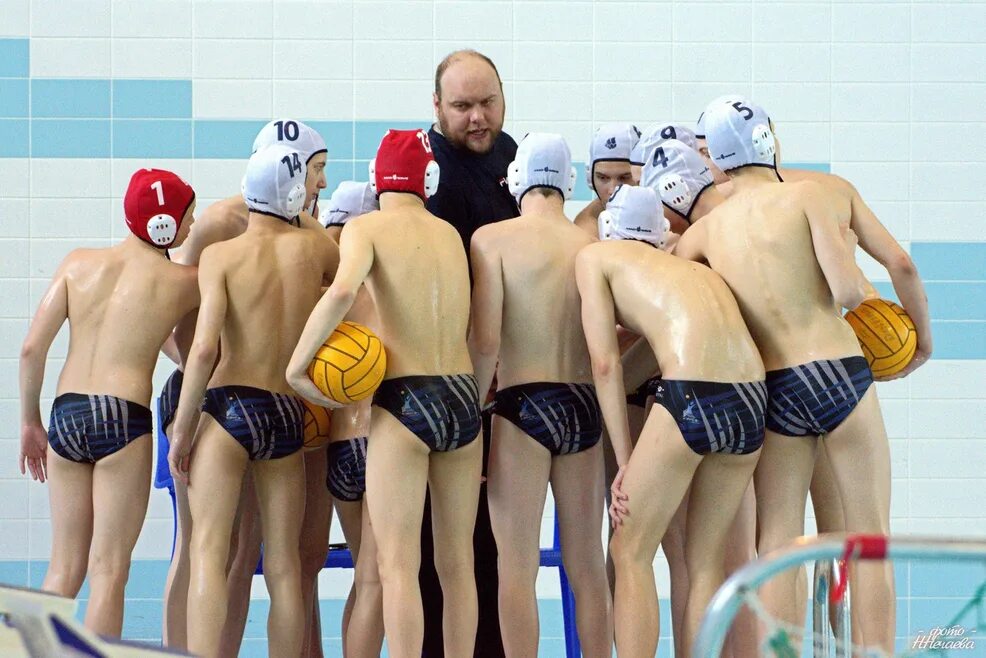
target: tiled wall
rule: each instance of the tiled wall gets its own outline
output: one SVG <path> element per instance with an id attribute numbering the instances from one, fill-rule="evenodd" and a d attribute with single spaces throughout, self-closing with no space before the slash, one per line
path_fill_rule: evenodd
<path id="1" fill-rule="evenodd" d="M 708 99 L 725 92 L 749 93 L 772 111 L 787 159 L 847 176 L 917 262 L 929 291 L 936 344 L 935 359 L 908 380 L 879 386 L 893 450 L 893 530 L 899 532 L 986 536 L 986 410 L 986 186 L 982 184 L 986 150 L 986 5 L 979 2 L 687 2 L 369 1 L 0 0 L 0 501 L 0 557 L 8 574 L 27 574 L 27 562 L 47 559 L 50 541 L 46 490 L 18 474 L 17 355 L 31 314 L 60 258 L 73 247 L 106 245 L 124 234 L 120 196 L 134 167 L 152 165 L 174 168 L 197 187 L 200 207 L 236 192 L 253 135 L 272 116 L 293 116 L 315 124 L 329 142 L 329 184 L 362 174 L 385 128 L 428 125 L 434 66 L 449 50 L 470 45 L 492 56 L 502 73 L 508 108 L 507 130 L 518 138 L 531 129 L 565 134 L 577 159 L 584 159 L 593 127 L 604 121 L 693 121 Z M 168 558 L 171 514 L 167 497 L 155 491 L 136 555 L 142 561 Z M 928 611 L 955 589 L 923 587 L 918 592 L 908 580 L 900 595 Z M 45 398 L 50 401 L 66 344 L 64 331 L 50 356 Z M 332 578 L 322 595 L 343 596 L 344 577 Z M 864 268 L 876 281 L 887 281 L 886 273 L 864 256 Z M 573 212 L 589 197 L 581 176 Z M 659 559 L 661 593 L 669 591 Z M 543 594 L 555 592 L 547 575 Z M 908 618 L 914 630 L 927 620 Z M 156 381 L 168 373 L 163 361 Z"/>

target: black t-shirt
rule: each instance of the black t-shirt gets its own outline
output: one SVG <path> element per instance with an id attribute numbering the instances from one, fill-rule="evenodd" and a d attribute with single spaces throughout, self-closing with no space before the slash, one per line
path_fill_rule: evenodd
<path id="1" fill-rule="evenodd" d="M 429 137 L 435 159 L 441 168 L 437 194 L 428 199 L 426 206 L 431 213 L 451 223 L 459 232 L 468 255 L 471 236 L 479 227 L 493 222 L 519 216 L 519 211 L 514 197 L 510 194 L 506 179 L 508 166 L 514 160 L 518 144 L 507 134 L 502 131 L 488 154 L 478 154 L 455 147 L 432 127 L 429 131 Z"/>

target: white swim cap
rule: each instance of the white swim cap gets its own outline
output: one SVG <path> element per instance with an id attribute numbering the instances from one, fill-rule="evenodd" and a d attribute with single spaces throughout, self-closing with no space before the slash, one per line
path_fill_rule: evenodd
<path id="1" fill-rule="evenodd" d="M 599 237 L 603 240 L 633 239 L 647 242 L 659 248 L 663 248 L 671 224 L 664 216 L 656 193 L 651 188 L 625 185 L 621 185 L 615 191 L 608 201 L 606 207 L 598 216 Z"/>
<path id="2" fill-rule="evenodd" d="M 698 152 L 677 140 L 666 140 L 663 144 L 655 149 L 653 155 L 643 167 L 641 177 L 641 185 L 653 189 L 660 197 L 663 204 L 678 213 L 691 224 L 690 215 L 695 203 L 702 192 L 713 184 L 713 177 L 707 164 Z"/>
<path id="3" fill-rule="evenodd" d="M 326 142 L 318 132 L 304 123 L 291 119 L 279 119 L 268 123 L 259 132 L 254 141 L 252 149 L 252 154 L 273 144 L 281 144 L 298 152 L 306 166 L 315 154 L 327 152 Z"/>
<path id="4" fill-rule="evenodd" d="M 573 193 L 577 175 L 575 169 L 571 165 L 571 155 L 569 147 L 562 136 L 554 133 L 530 133 L 524 137 L 517 149 L 514 161 L 509 164 L 507 174 L 509 190 L 515 197 L 519 206 L 525 193 L 534 187 L 545 187 L 556 190 L 567 200 Z"/>
<path id="5" fill-rule="evenodd" d="M 705 121 L 709 154 L 715 164 L 724 172 L 745 166 L 762 166 L 772 168 L 776 167 L 775 155 L 776 151 L 774 136 L 770 127 L 769 117 L 764 109 L 753 102 L 744 100 L 712 107 L 706 113 Z"/>
<path id="6" fill-rule="evenodd" d="M 586 181 L 589 187 L 594 190 L 593 181 L 594 167 L 597 162 L 615 161 L 620 162 L 629 162 L 631 153 L 640 138 L 641 132 L 631 123 L 610 123 L 599 127 L 596 131 L 590 144 L 589 161 L 586 165 Z"/>
<path id="7" fill-rule="evenodd" d="M 724 104 L 731 105 L 732 103 L 745 100 L 740 94 L 728 94 L 717 97 L 709 103 L 699 116 L 696 123 L 695 136 L 699 139 L 706 139 L 705 118 L 710 108 L 716 106 Z"/>
<path id="8" fill-rule="evenodd" d="M 697 149 L 697 142 L 694 132 L 687 126 L 683 124 L 653 124 L 645 129 L 636 146 L 631 153 L 630 162 L 637 166 L 643 166 L 656 148 L 669 139 L 677 139 L 693 149 Z"/>
<path id="9" fill-rule="evenodd" d="M 331 226 L 344 226 L 350 219 L 379 209 L 379 202 L 369 182 L 342 181 L 333 192 L 328 202 L 328 206 L 321 214 L 319 218 L 320 223 L 327 228 Z"/>
<path id="10" fill-rule="evenodd" d="M 302 209 L 306 198 L 305 180 L 307 168 L 300 153 L 281 145 L 273 145 L 255 152 L 250 158 L 241 186 L 242 194 L 247 206 L 251 211 L 272 216 L 294 223 Z"/>

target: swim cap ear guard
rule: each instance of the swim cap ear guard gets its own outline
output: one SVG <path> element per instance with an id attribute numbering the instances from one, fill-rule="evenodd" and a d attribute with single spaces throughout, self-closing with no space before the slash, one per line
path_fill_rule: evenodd
<path id="1" fill-rule="evenodd" d="M 572 196 L 578 177 L 577 171 L 571 164 L 571 155 L 568 145 L 560 135 L 551 133 L 530 133 L 521 141 L 513 162 L 508 166 L 507 175 L 508 189 L 520 205 L 523 197 L 529 190 L 538 187 L 543 187 L 556 190 L 567 200 Z"/>
<path id="2" fill-rule="evenodd" d="M 168 248 L 174 243 L 184 217 L 195 198 L 194 191 L 184 180 L 170 171 L 157 169 L 141 169 L 133 174 L 124 197 L 125 220 L 132 233 L 142 240 L 158 248 Z"/>
<path id="3" fill-rule="evenodd" d="M 641 175 L 641 185 L 651 188 L 658 193 L 663 204 L 681 216 L 690 224 L 691 220 L 690 216 L 695 204 L 702 192 L 713 184 L 713 178 L 708 166 L 699 153 L 678 140 L 667 140 L 654 150 L 652 155 L 643 167 Z"/>
<path id="4" fill-rule="evenodd" d="M 705 115 L 706 137 L 710 156 L 723 172 L 747 166 L 760 166 L 776 169 L 776 144 L 767 113 L 763 108 L 749 100 L 738 100 L 730 104 L 710 106 Z"/>
<path id="5" fill-rule="evenodd" d="M 385 134 L 378 149 L 376 157 L 370 161 L 368 168 L 371 189 L 377 195 L 387 192 L 402 192 L 415 194 L 423 200 L 427 200 L 437 192 L 440 180 L 440 167 L 434 159 L 427 132 L 420 130 L 392 130 Z"/>
<path id="6" fill-rule="evenodd" d="M 254 153 L 248 162 L 247 169 L 241 184 L 242 193 L 247 206 L 250 211 L 271 216 L 294 223 L 304 206 L 307 195 L 304 183 L 308 167 L 300 160 L 302 156 L 299 152 L 280 145 L 272 145 Z"/>
<path id="7" fill-rule="evenodd" d="M 616 189 L 597 219 L 600 240 L 617 240 L 624 239 L 644 241 L 658 248 L 664 248 L 670 227 L 670 223 L 664 216 L 656 194 L 652 188 L 621 185 Z"/>

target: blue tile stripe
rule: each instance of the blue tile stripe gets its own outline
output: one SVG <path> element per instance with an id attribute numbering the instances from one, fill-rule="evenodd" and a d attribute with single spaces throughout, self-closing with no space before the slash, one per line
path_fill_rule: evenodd
<path id="1" fill-rule="evenodd" d="M 0 38 L 0 77 L 18 77 L 27 78 L 30 74 L 30 45 L 28 39 Z"/>
<path id="2" fill-rule="evenodd" d="M 14 117 L 25 118 L 29 116 L 29 80 L 25 78 L 21 79 L 14 79 L 0 78 L 0 117 Z"/>
<path id="3" fill-rule="evenodd" d="M 112 110 L 114 118 L 177 118 L 192 119 L 192 84 L 190 80 L 137 80 L 115 79 L 112 83 Z"/>
<path id="4" fill-rule="evenodd" d="M 110 118 L 111 81 L 94 79 L 90 80 L 51 79 L 35 78 L 31 82 L 31 115 L 36 118 Z"/>

